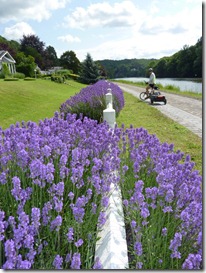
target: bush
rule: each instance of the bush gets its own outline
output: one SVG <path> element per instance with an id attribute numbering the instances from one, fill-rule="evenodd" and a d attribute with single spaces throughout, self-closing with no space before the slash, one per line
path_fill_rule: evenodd
<path id="1" fill-rule="evenodd" d="M 25 78 L 25 75 L 26 74 L 17 72 L 12 75 L 12 76 L 16 78 L 23 79 Z"/>
<path id="2" fill-rule="evenodd" d="M 115 132 L 120 138 L 120 147 L 122 147 L 121 160 L 121 189 L 123 201 L 129 249 L 129 269 L 157 270 L 201 269 L 203 265 L 202 258 L 202 179 L 197 170 L 193 170 L 194 165 L 189 156 L 179 151 L 175 152 L 172 144 L 165 143 L 161 144 L 159 140 L 153 135 L 148 134 L 147 130 L 140 128 L 129 128 L 131 129 L 116 128 Z"/>
<path id="3" fill-rule="evenodd" d="M 95 85 L 90 85 L 82 89 L 79 93 L 74 96 L 70 98 L 60 106 L 60 111 L 66 117 L 67 113 L 76 113 L 78 118 L 81 114 L 99 122 L 103 122 L 103 110 L 106 109 L 106 103 L 105 94 L 108 93 L 108 88 L 111 88 L 113 96 L 113 107 L 116 112 L 116 116 L 118 116 L 121 110 L 124 106 L 124 98 L 122 90 L 115 84 L 109 82 L 107 81 L 101 80 L 94 84 Z"/>
<path id="4" fill-rule="evenodd" d="M 51 81 L 53 81 L 59 83 L 64 83 L 65 81 L 65 77 L 63 76 L 52 75 L 51 77 Z"/>
<path id="5" fill-rule="evenodd" d="M 26 81 L 33 81 L 37 79 L 31 77 L 27 77 L 23 79 Z"/>
<path id="6" fill-rule="evenodd" d="M 16 78 L 5 78 L 4 81 L 18 81 L 20 79 Z"/>
<path id="7" fill-rule="evenodd" d="M 42 121 L 38 124 L 31 122 L 13 125 L 4 131 L 0 129 L 0 254 L 0 268 L 7 269 L 89 269 L 96 268 L 95 257 L 95 248 L 98 230 L 103 228 L 105 221 L 105 211 L 108 205 L 108 195 L 111 183 L 117 181 L 114 171 L 119 165 L 117 156 L 108 154 L 109 149 L 117 149 L 116 137 L 109 132 L 107 123 L 97 124 L 96 121 L 85 118 L 84 120 L 76 119 L 75 115 L 68 115 L 65 121 L 56 113 L 53 118 Z"/>

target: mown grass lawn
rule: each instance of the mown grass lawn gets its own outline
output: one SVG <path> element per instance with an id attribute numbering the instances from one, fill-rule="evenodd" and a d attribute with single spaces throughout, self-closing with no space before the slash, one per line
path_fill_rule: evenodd
<path id="1" fill-rule="evenodd" d="M 16 81 L 6 81 L 0 80 L 0 126 L 4 129 L 17 122 L 26 121 L 32 121 L 37 122 L 41 119 L 48 118 L 52 117 L 55 111 L 58 111 L 61 104 L 71 96 L 80 91 L 85 85 L 72 81 L 67 82 L 70 85 L 64 84 L 60 84 L 52 82 L 49 80 L 41 80 L 39 79 L 34 81 L 26 81 L 22 80 Z"/>

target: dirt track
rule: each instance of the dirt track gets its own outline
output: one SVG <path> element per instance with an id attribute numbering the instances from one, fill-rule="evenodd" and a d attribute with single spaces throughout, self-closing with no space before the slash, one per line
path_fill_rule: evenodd
<path id="1" fill-rule="evenodd" d="M 150 106 L 156 108 L 164 114 L 190 130 L 201 138 L 202 138 L 202 101 L 196 99 L 185 97 L 179 95 L 164 93 L 165 92 L 160 90 L 162 95 L 165 95 L 167 100 L 167 104 L 165 105 L 161 102 L 154 102 L 154 104 Z M 123 91 L 125 91 L 132 94 L 137 97 L 139 97 L 140 92 L 144 91 L 145 89 L 143 88 L 129 85 L 120 83 L 117 83 Z M 146 103 L 150 103 L 150 99 L 144 102 Z"/>

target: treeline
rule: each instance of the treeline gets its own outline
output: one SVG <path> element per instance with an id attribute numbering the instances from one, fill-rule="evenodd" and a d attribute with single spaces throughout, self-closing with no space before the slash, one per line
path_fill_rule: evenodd
<path id="1" fill-rule="evenodd" d="M 158 59 L 137 59 L 113 60 L 106 60 L 98 61 L 105 69 L 109 78 L 135 77 L 143 77 L 148 76 L 147 73 L 149 67 L 153 67 L 158 78 L 195 78 L 202 78 L 202 36 L 194 46 L 189 46 L 185 45 L 182 49 L 173 55 L 169 57 L 165 57 Z"/>
<path id="2" fill-rule="evenodd" d="M 34 76 L 34 69 L 38 66 L 40 70 L 48 70 L 56 66 L 60 66 L 64 69 L 67 69 L 71 71 L 75 74 L 80 75 L 80 79 L 87 79 L 87 82 L 91 83 L 96 81 L 96 79 L 101 78 L 143 77 L 147 76 L 148 67 L 153 67 L 158 78 L 166 77 L 170 78 L 174 77 L 187 78 L 202 78 L 202 36 L 193 47 L 185 45 L 180 51 L 169 57 L 164 57 L 160 59 L 139 59 L 111 60 L 99 60 L 94 62 L 90 54 L 88 52 L 86 58 L 83 62 L 79 61 L 74 51 L 70 50 L 66 51 L 58 58 L 54 47 L 50 46 L 46 47 L 44 42 L 40 40 L 38 36 L 32 35 L 23 35 L 19 42 L 12 40 L 8 40 L 1 36 L 0 37 L 0 50 L 7 50 L 16 61 L 16 65 L 17 71 L 23 73 L 27 76 Z M 91 82 L 88 77 L 93 77 Z M 91 68 L 91 72 L 87 70 Z"/>

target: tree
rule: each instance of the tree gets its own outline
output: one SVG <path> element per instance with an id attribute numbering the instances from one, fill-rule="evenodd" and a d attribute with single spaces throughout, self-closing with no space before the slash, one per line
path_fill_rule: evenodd
<path id="1" fill-rule="evenodd" d="M 40 41 L 39 37 L 34 35 L 23 35 L 23 38 L 20 40 L 21 48 L 20 50 L 25 53 L 26 56 L 30 55 L 34 57 L 35 61 L 38 65 L 39 67 L 44 68 L 44 62 L 43 58 L 44 50 L 45 45 L 44 42 Z"/>
<path id="2" fill-rule="evenodd" d="M 196 49 L 195 50 L 196 57 L 193 64 L 194 76 L 197 77 L 202 77 L 202 36 L 198 41 L 196 45 Z"/>
<path id="3" fill-rule="evenodd" d="M 100 72 L 98 72 L 101 78 L 107 78 L 107 73 L 105 69 L 99 62 L 95 62 L 96 66 L 97 64 L 98 70 Z"/>
<path id="4" fill-rule="evenodd" d="M 46 69 L 56 66 L 60 65 L 59 64 L 59 61 L 55 50 L 54 47 L 50 46 L 47 46 L 45 50 L 43 56 L 44 54 L 44 64 Z"/>
<path id="5" fill-rule="evenodd" d="M 99 77 L 98 67 L 97 66 L 94 62 L 90 54 L 88 53 L 87 52 L 86 58 L 83 62 L 82 65 L 82 69 L 81 69 L 79 81 L 82 83 L 88 84 L 92 84 L 97 82 Z"/>
<path id="6" fill-rule="evenodd" d="M 4 38 L 1 35 L 0 38 L 0 50 L 4 50 L 9 52 L 12 56 L 14 59 L 18 51 L 20 46 L 18 46 L 18 43 L 14 41 L 8 41 Z"/>
<path id="7" fill-rule="evenodd" d="M 67 51 L 63 53 L 60 58 L 60 65 L 64 67 L 63 68 L 67 69 L 72 70 L 74 74 L 78 74 L 80 70 L 81 64 L 77 57 L 76 56 L 75 52 L 71 51 Z"/>
<path id="8" fill-rule="evenodd" d="M 23 73 L 26 75 L 24 76 L 33 77 L 35 73 L 34 70 L 36 67 L 35 61 L 33 57 L 29 55 L 30 56 L 24 56 L 26 55 L 22 52 L 19 52 L 16 56 L 16 61 L 17 63 L 16 68 L 18 72 Z"/>
<path id="9" fill-rule="evenodd" d="M 45 45 L 44 42 L 40 41 L 39 37 L 34 35 L 23 35 L 23 37 L 24 38 L 20 39 L 21 49 L 21 51 L 25 52 L 28 47 L 31 47 L 35 49 L 41 54 L 44 50 Z"/>

